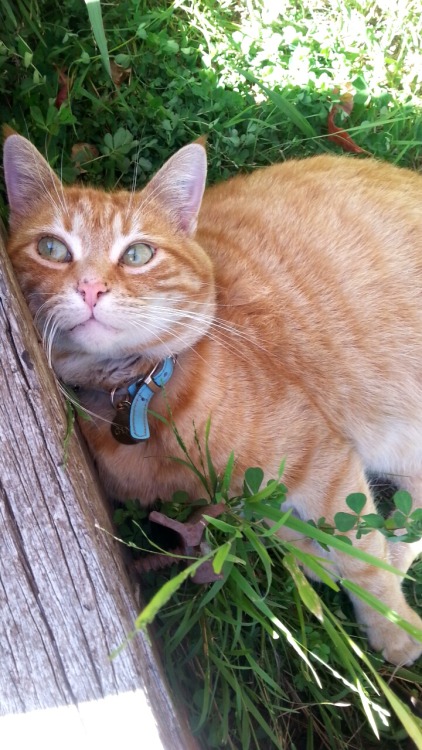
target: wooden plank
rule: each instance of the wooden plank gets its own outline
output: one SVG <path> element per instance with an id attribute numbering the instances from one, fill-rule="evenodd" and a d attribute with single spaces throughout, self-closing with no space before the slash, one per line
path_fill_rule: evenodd
<path id="1" fill-rule="evenodd" d="M 4 244 L 0 241 L 0 651 L 0 735 L 3 739 L 7 730 L 13 733 L 13 743 L 3 746 L 20 747 L 19 737 L 29 730 L 31 745 L 39 739 L 42 747 L 64 746 L 72 739 L 71 747 L 110 747 L 90 740 L 104 732 L 110 740 L 117 725 L 120 731 L 116 740 L 121 742 L 126 733 L 133 739 L 139 736 L 148 750 L 197 750 L 198 745 L 192 737 L 183 716 L 176 711 L 154 650 L 141 633 L 112 660 L 109 655 L 124 642 L 133 625 L 138 609 L 117 542 L 113 540 L 107 505 L 77 434 L 72 435 L 64 461 L 65 410 L 5 252 Z M 59 716 L 57 737 L 51 715 Z"/>

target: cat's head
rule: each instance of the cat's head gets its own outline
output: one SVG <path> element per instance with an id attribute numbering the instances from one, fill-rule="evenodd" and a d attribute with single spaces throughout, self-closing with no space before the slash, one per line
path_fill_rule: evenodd
<path id="1" fill-rule="evenodd" d="M 191 347 L 206 331 L 212 321 L 215 295 L 211 262 L 194 238 L 206 177 L 206 159 L 204 147 L 197 143 L 183 147 L 166 163 L 143 190 L 136 192 L 107 192 L 79 186 L 65 187 L 36 149 L 23 137 L 13 134 L 6 138 L 4 150 L 4 167 L 10 210 L 10 236 L 8 251 L 36 323 L 54 360 L 79 354 L 97 359 L 118 359 L 138 354 L 150 360 L 156 360 Z"/>

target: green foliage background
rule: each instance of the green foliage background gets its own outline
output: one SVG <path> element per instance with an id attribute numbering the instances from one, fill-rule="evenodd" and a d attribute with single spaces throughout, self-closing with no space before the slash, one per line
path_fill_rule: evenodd
<path id="1" fill-rule="evenodd" d="M 67 182 L 81 176 L 70 156 L 73 145 L 87 143 L 98 149 L 98 157 L 89 156 L 82 179 L 110 187 L 117 185 L 132 186 L 136 166 L 136 182 L 141 185 L 174 150 L 202 134 L 209 134 L 210 180 L 221 179 L 236 171 L 337 147 L 326 142 L 327 113 L 347 85 L 353 85 L 355 104 L 348 126 L 361 146 L 379 157 L 418 167 L 422 126 L 419 110 L 421 61 L 417 35 L 419 15 L 416 4 L 407 3 L 405 10 L 387 11 L 370 2 L 316 4 L 266 0 L 159 2 L 128 0 L 103 4 L 103 19 L 109 58 L 124 78 L 118 86 L 111 79 L 95 39 L 100 39 L 99 26 L 92 29 L 83 0 L 17 0 L 1 0 L 0 65 L 0 118 L 36 144 Z M 55 107 L 60 71 L 69 77 L 69 95 L 59 108 Z"/>

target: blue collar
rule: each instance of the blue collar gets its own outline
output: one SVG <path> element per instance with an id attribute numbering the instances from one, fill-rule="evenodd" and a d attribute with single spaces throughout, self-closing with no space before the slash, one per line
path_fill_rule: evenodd
<path id="1" fill-rule="evenodd" d="M 137 379 L 125 388 L 125 397 L 116 406 L 116 415 L 111 427 L 112 435 L 119 443 L 130 444 L 146 440 L 151 436 L 148 421 L 148 410 L 150 402 L 155 393 L 159 392 L 169 381 L 174 371 L 175 357 L 167 357 L 150 371 L 148 375 Z M 110 394 L 113 407 L 117 392 L 115 388 Z M 119 387 L 118 392 L 122 392 Z"/>

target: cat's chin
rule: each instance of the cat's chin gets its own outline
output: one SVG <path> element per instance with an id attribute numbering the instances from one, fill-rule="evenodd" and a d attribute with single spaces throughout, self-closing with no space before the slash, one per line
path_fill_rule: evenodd
<path id="1" fill-rule="evenodd" d="M 149 361 L 161 360 L 173 353 L 168 345 L 164 346 L 155 342 L 142 340 L 138 335 L 135 339 L 132 332 L 119 329 L 98 321 L 93 317 L 77 325 L 72 328 L 62 332 L 55 340 L 54 347 L 58 354 L 64 354 L 74 356 L 88 355 L 92 360 L 97 362 L 105 359 L 117 361 L 123 358 L 135 356 L 139 358 L 144 358 Z"/>
<path id="2" fill-rule="evenodd" d="M 68 331 L 66 335 L 67 340 L 71 347 L 79 351 L 84 351 L 90 353 L 107 353 L 111 348 L 114 349 L 118 343 L 118 338 L 121 332 L 117 329 L 100 322 L 93 318 L 91 318 L 86 321 L 77 325 Z"/>

